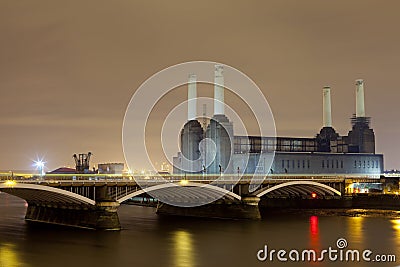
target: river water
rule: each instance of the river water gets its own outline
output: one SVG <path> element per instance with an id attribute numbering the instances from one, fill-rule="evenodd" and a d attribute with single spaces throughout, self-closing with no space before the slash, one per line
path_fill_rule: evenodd
<path id="1" fill-rule="evenodd" d="M 155 214 L 154 208 L 124 205 L 119 208 L 119 215 L 123 231 L 97 231 L 60 227 L 29 225 L 24 220 L 26 205 L 25 201 L 0 192 L 0 267 L 73 267 L 83 266 L 104 267 L 123 267 L 170 266 L 183 267 L 208 266 L 213 267 L 234 266 L 400 266 L 400 217 L 398 213 L 377 211 L 365 214 L 359 211 L 352 211 L 348 214 L 331 211 L 304 211 L 269 214 L 261 221 L 194 219 L 160 217 Z M 346 254 L 346 249 L 359 250 L 361 254 L 365 250 L 371 250 L 373 254 L 368 258 L 373 260 L 375 255 L 395 255 L 397 262 L 385 263 L 360 260 L 360 262 L 347 262 L 343 259 L 330 260 L 326 253 L 323 261 L 317 262 L 309 261 L 297 262 L 296 253 L 291 254 L 294 259 L 283 262 L 275 257 L 259 261 L 256 254 L 267 245 L 269 254 L 270 249 L 287 250 L 286 259 L 291 250 L 298 250 L 301 256 L 303 249 L 314 250 L 318 253 L 330 247 L 339 251 L 337 244 L 338 238 L 344 238 L 347 242 L 347 247 L 342 249 Z M 260 259 L 266 254 L 261 250 Z"/>

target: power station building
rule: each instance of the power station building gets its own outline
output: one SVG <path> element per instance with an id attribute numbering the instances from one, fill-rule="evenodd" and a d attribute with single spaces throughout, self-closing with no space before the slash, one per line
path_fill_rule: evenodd
<path id="1" fill-rule="evenodd" d="M 236 173 L 257 174 L 354 174 L 378 176 L 383 172 L 383 154 L 375 154 L 375 133 L 370 127 L 370 118 L 365 116 L 364 93 L 364 80 L 356 80 L 356 112 L 351 119 L 352 128 L 347 135 L 342 136 L 332 127 L 330 86 L 323 87 L 323 127 L 315 137 L 309 138 L 285 137 L 251 136 L 234 136 L 233 124 L 225 114 L 224 109 L 224 86 L 223 65 L 215 65 L 214 97 L 214 114 L 209 123 L 204 130 L 196 115 L 196 99 L 197 95 L 196 82 L 196 77 L 193 73 L 189 76 L 188 91 L 188 120 L 181 132 L 181 151 L 173 160 L 173 173 L 195 173 L 218 174 L 223 172 L 230 174 Z M 214 142 L 213 146 L 204 147 L 202 139 L 210 139 Z M 273 160 L 271 165 L 271 155 L 274 155 Z"/>

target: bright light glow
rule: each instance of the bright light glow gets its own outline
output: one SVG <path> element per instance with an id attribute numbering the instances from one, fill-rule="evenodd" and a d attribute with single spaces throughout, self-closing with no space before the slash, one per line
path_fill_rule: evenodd
<path id="1" fill-rule="evenodd" d="M 9 187 L 12 187 L 16 185 L 16 181 L 12 180 L 8 180 L 4 182 L 5 185 Z"/>
<path id="2" fill-rule="evenodd" d="M 181 181 L 180 179 L 180 184 L 183 186 L 188 185 L 189 181 L 184 179 L 182 179 Z"/>
<path id="3" fill-rule="evenodd" d="M 34 164 L 37 168 L 43 168 L 44 166 L 44 162 L 40 161 L 35 161 Z"/>
<path id="4" fill-rule="evenodd" d="M 44 175 L 45 173 L 44 174 L 45 162 L 42 160 L 44 159 L 42 159 L 34 161 L 34 164 L 33 164 L 36 169 L 39 170 L 40 174 L 40 175 Z"/>
<path id="5" fill-rule="evenodd" d="M 311 196 L 312 198 L 316 198 L 317 196 L 317 194 L 316 193 L 312 193 Z"/>
<path id="6" fill-rule="evenodd" d="M 393 220 L 391 221 L 393 225 L 393 228 L 398 231 L 400 231 L 400 220 Z"/>
<path id="7" fill-rule="evenodd" d="M 396 243 L 395 246 L 398 247 L 400 246 L 400 220 L 398 219 L 394 220 L 391 220 L 392 225 L 394 232 L 394 239 Z"/>

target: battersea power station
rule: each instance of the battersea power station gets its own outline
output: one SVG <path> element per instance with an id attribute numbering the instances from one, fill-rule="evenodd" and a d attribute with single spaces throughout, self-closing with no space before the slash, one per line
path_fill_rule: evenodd
<path id="1" fill-rule="evenodd" d="M 188 120 L 180 133 L 180 151 L 173 161 L 173 172 L 179 174 L 216 174 L 225 173 L 232 174 L 236 173 L 265 175 L 270 174 L 342 174 L 361 175 L 377 177 L 383 172 L 383 154 L 375 154 L 375 132 L 370 127 L 370 118 L 365 115 L 364 94 L 364 80 L 356 80 L 356 112 L 351 119 L 351 130 L 344 136 L 339 135 L 332 126 L 331 109 L 331 99 L 330 86 L 323 87 L 323 127 L 315 137 L 306 138 L 292 137 L 258 136 L 238 136 L 234 134 L 233 123 L 225 114 L 224 107 L 224 86 L 223 65 L 215 65 L 214 75 L 214 114 L 207 125 L 201 124 L 196 115 L 196 105 L 197 91 L 195 74 L 189 75 L 188 90 Z M 202 140 L 212 140 L 212 145 Z"/>

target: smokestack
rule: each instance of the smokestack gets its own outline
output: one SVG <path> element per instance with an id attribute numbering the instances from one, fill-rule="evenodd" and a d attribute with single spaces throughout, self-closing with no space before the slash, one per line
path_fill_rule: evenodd
<path id="1" fill-rule="evenodd" d="M 364 96 L 364 82 L 362 79 L 358 79 L 357 81 L 356 79 L 356 117 L 365 117 L 365 113 Z"/>
<path id="2" fill-rule="evenodd" d="M 197 89 L 196 82 L 197 78 L 195 74 L 191 74 L 189 75 L 188 90 L 188 121 L 193 120 L 194 120 L 197 118 L 196 113 L 197 115 Z"/>
<path id="3" fill-rule="evenodd" d="M 223 69 L 223 65 L 215 65 L 215 69 L 214 88 L 214 115 L 220 114 L 224 114 L 224 84 Z"/>
<path id="4" fill-rule="evenodd" d="M 328 86 L 325 86 L 323 89 L 323 127 L 332 127 L 331 106 L 331 98 L 330 89 L 332 89 Z"/>

